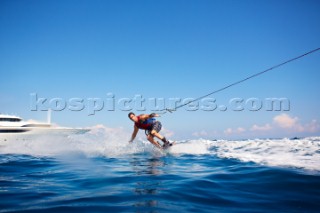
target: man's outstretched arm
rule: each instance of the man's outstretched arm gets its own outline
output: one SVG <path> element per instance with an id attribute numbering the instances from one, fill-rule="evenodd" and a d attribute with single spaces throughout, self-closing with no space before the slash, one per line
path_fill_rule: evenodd
<path id="1" fill-rule="evenodd" d="M 139 130 L 138 127 L 137 128 L 134 124 L 134 128 L 130 141 L 128 142 L 133 142 L 133 141 L 135 138 Z"/>
<path id="2" fill-rule="evenodd" d="M 155 113 L 150 113 L 152 114 L 144 114 L 140 115 L 140 118 L 143 120 L 145 120 L 149 118 L 156 117 L 161 117 L 159 115 Z"/>

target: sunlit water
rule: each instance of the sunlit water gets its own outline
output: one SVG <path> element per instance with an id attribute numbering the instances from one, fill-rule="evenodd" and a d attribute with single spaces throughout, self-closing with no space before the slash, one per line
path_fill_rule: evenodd
<path id="1" fill-rule="evenodd" d="M 99 128 L 82 135 L 59 135 L 27 137 L 22 139 L 12 138 L 0 140 L 0 212 L 7 212 L 149 212 L 311 212 L 320 212 L 320 137 L 313 137 L 294 140 L 286 139 L 275 139 L 232 141 L 221 140 L 213 141 L 200 139 L 196 140 L 180 141 L 166 152 L 159 151 L 146 141 L 138 140 L 132 144 L 127 143 L 128 137 L 122 131 L 103 128 Z"/>

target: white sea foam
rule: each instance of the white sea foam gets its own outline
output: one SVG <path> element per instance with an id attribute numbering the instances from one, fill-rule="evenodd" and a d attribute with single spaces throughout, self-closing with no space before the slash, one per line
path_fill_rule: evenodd
<path id="1" fill-rule="evenodd" d="M 143 137 L 137 140 L 133 143 L 127 143 L 131 135 L 122 128 L 109 128 L 102 126 L 94 126 L 90 132 L 80 135 L 37 135 L 33 137 L 29 136 L 25 138 L 21 137 L 16 137 L 0 138 L 0 154 L 24 154 L 38 156 L 63 156 L 72 155 L 76 153 L 90 157 L 102 156 L 107 157 L 119 157 L 139 153 L 149 153 L 162 156 L 168 153 L 175 155 L 182 155 L 186 154 L 197 155 L 208 155 L 217 156 L 221 158 L 228 158 L 237 159 L 244 162 L 254 162 L 262 165 L 299 168 L 316 171 L 320 171 L 320 137 L 312 137 L 294 140 L 286 139 L 260 139 L 240 141 L 233 141 L 223 140 L 213 141 L 204 139 L 184 141 L 179 141 L 167 151 L 163 152 L 156 148 Z"/>
<path id="2" fill-rule="evenodd" d="M 181 142 L 178 142 L 170 148 L 169 152 L 173 154 L 190 154 L 194 155 L 209 154 L 211 153 L 210 148 L 212 145 L 212 141 L 200 139 L 198 140 L 193 140 Z"/>
<path id="3" fill-rule="evenodd" d="M 225 158 L 231 158 L 238 159 L 245 162 L 254 162 L 260 164 L 272 166 L 290 167 L 294 167 L 299 168 L 310 170 L 320 171 L 320 137 L 312 137 L 308 138 L 294 140 L 286 139 L 260 139 L 241 141 L 229 141 L 223 140 L 214 142 L 213 146 L 216 148 L 215 154 L 220 157 Z"/>
<path id="4" fill-rule="evenodd" d="M 129 143 L 128 141 L 132 135 L 121 128 L 110 128 L 100 125 L 96 126 L 91 128 L 90 132 L 83 134 L 8 134 L 0 135 L 0 154 L 22 154 L 38 156 L 56 156 L 76 154 L 76 153 L 85 155 L 90 157 L 93 156 L 99 156 L 114 157 L 136 153 L 146 152 L 144 151 L 152 152 L 156 149 L 155 154 L 160 152 L 150 143 L 141 139 L 137 138 L 134 143 Z"/>

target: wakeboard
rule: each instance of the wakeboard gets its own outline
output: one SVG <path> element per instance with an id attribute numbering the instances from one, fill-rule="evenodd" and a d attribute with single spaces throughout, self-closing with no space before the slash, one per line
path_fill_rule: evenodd
<path id="1" fill-rule="evenodd" d="M 165 150 L 166 150 L 173 146 L 175 144 L 175 140 L 174 142 L 170 142 L 162 147 L 164 151 Z"/>

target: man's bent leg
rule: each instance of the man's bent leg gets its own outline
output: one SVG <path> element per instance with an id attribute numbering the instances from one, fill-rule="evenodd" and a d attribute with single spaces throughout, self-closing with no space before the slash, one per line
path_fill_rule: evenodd
<path id="1" fill-rule="evenodd" d="M 152 130 L 150 133 L 151 135 L 156 137 L 161 140 L 164 138 L 164 137 L 159 134 L 156 130 Z"/>
<path id="2" fill-rule="evenodd" d="M 154 136 L 163 141 L 164 145 L 170 144 L 169 143 L 169 142 L 165 137 L 160 135 L 156 130 L 153 130 L 149 133 L 153 136 Z"/>
<path id="3" fill-rule="evenodd" d="M 147 137 L 148 141 L 155 145 L 157 147 L 161 149 L 162 147 L 158 142 L 154 140 L 153 136 L 149 134 Z"/>

